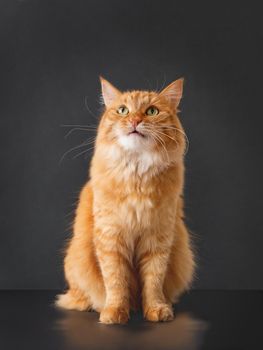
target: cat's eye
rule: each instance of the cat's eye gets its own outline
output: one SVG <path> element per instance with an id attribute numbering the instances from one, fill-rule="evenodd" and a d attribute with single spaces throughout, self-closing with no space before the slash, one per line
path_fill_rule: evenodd
<path id="1" fill-rule="evenodd" d="M 152 106 L 150 107 L 146 110 L 146 114 L 149 116 L 154 116 L 158 115 L 159 111 L 156 107 Z"/>
<path id="2" fill-rule="evenodd" d="M 117 110 L 117 113 L 124 116 L 127 115 L 128 115 L 129 111 L 129 110 L 126 106 L 122 105 L 124 106 L 120 106 Z"/>

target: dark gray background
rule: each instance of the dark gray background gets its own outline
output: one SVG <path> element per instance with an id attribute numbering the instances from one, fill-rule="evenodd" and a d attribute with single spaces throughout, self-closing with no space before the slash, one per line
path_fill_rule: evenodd
<path id="1" fill-rule="evenodd" d="M 100 111 L 99 98 L 100 88 L 98 78 L 100 73 L 121 89 L 144 88 L 154 89 L 181 76 L 186 79 L 181 119 L 191 142 L 187 156 L 186 201 L 188 224 L 193 231 L 199 266 L 195 288 L 263 288 L 262 227 L 263 170 L 262 159 L 262 33 L 261 9 L 251 2 L 193 1 L 75 1 L 15 1 L 0 1 L 0 78 L 1 164 L 0 181 L 1 185 L 0 288 L 60 288 L 64 286 L 62 270 L 62 248 L 70 233 L 69 226 L 79 190 L 87 178 L 89 160 L 84 157 L 73 159 L 74 153 L 59 161 L 64 152 L 83 141 L 88 136 L 83 132 L 78 132 L 64 140 L 65 130 L 60 124 L 96 124 Z M 92 116 L 85 106 L 85 97 L 96 118 Z"/>

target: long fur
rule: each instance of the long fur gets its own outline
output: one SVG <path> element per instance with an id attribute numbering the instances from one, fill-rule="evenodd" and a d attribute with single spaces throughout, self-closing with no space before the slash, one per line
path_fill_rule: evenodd
<path id="1" fill-rule="evenodd" d="M 124 323 L 128 321 L 130 308 L 136 310 L 142 307 L 145 318 L 150 321 L 167 321 L 173 318 L 172 303 L 176 302 L 181 293 L 188 288 L 192 280 L 194 269 L 194 263 L 189 234 L 184 222 L 183 202 L 185 133 L 177 115 L 177 108 L 182 95 L 183 80 L 179 79 L 168 86 L 162 92 L 134 91 L 122 93 L 105 80 L 101 78 L 103 98 L 106 106 L 99 125 L 95 148 L 90 171 L 90 178 L 81 191 L 74 224 L 74 233 L 67 249 L 64 264 L 66 278 L 69 288 L 66 293 L 58 296 L 57 305 L 66 309 L 88 310 L 92 309 L 100 312 L 100 321 L 104 323 Z M 157 116 L 150 116 L 145 113 L 150 106 L 155 106 L 159 112 Z M 127 106 L 129 113 L 124 116 L 118 114 L 118 107 Z M 134 120 L 137 124 L 137 129 L 142 135 L 129 133 L 133 130 Z"/>

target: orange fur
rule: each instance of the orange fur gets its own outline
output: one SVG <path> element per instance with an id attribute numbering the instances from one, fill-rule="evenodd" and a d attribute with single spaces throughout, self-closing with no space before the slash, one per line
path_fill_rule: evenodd
<path id="1" fill-rule="evenodd" d="M 100 321 L 104 323 L 126 323 L 129 317 L 129 311 L 142 306 L 145 318 L 150 321 L 167 321 L 173 318 L 172 304 L 191 283 L 194 269 L 194 261 L 188 232 L 184 224 L 182 195 L 184 182 L 184 168 L 183 159 L 185 148 L 185 135 L 177 114 L 177 108 L 182 95 L 183 80 L 179 79 L 160 92 L 134 91 L 122 93 L 105 80 L 101 78 L 103 96 L 106 107 L 99 125 L 95 150 L 91 165 L 90 179 L 81 192 L 74 225 L 74 234 L 67 249 L 64 267 L 69 289 L 65 294 L 58 296 L 57 305 L 64 308 L 82 310 L 94 309 L 100 312 Z M 146 111 L 151 106 L 157 107 L 157 115 L 147 115 Z M 117 114 L 121 105 L 128 108 L 128 115 Z M 140 133 L 130 133 L 136 129 Z"/>

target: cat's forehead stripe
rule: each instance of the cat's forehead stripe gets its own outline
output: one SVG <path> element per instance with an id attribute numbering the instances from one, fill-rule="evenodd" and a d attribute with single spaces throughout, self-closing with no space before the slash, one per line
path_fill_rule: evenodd
<path id="1" fill-rule="evenodd" d="M 131 91 L 133 92 L 128 92 L 126 96 L 125 97 L 126 102 L 129 106 L 134 108 L 137 109 L 150 103 L 153 96 L 153 93 L 141 91 Z"/>

